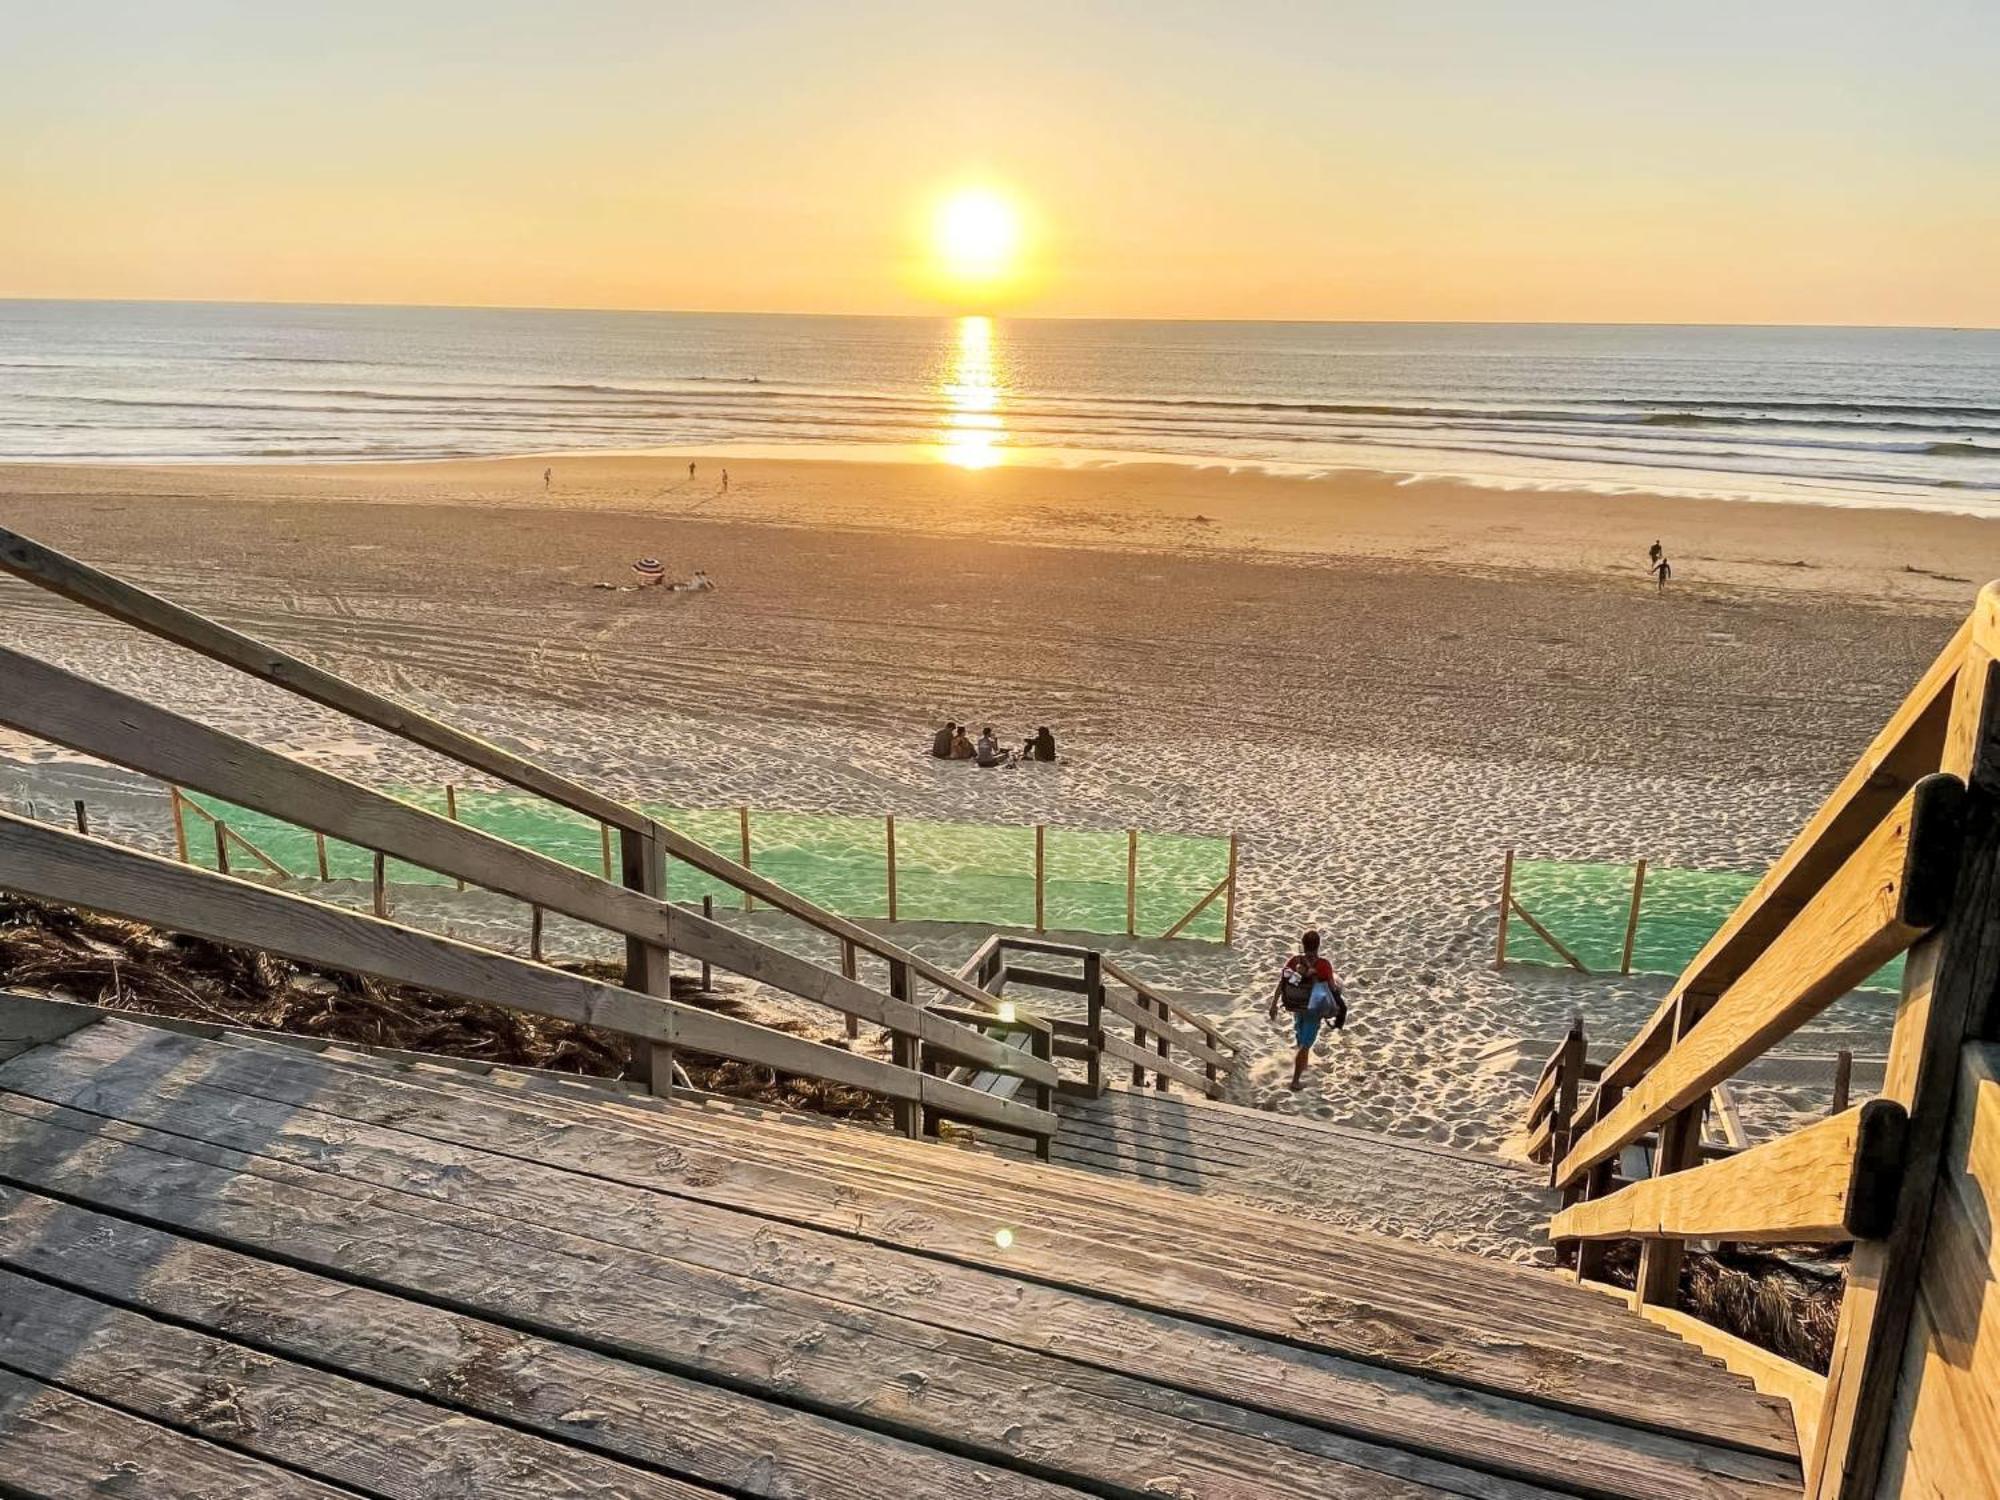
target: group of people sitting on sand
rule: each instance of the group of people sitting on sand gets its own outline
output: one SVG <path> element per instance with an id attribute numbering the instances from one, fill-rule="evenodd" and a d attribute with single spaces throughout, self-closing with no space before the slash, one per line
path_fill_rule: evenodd
<path id="1" fill-rule="evenodd" d="M 1018 751 L 1006 749 L 1000 744 L 992 725 L 985 726 L 976 742 L 969 737 L 969 725 L 949 722 L 934 735 L 930 754 L 936 759 L 971 762 L 979 767 L 988 768 L 1030 761 L 1053 764 L 1058 758 L 1055 739 L 1048 726 L 1040 726 L 1035 734 L 1025 740 Z"/>

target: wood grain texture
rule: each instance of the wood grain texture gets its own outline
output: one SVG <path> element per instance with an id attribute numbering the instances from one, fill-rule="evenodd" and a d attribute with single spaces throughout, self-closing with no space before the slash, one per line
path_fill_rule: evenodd
<path id="1" fill-rule="evenodd" d="M 1555 1215 L 1550 1231 L 1553 1238 L 1707 1238 L 1750 1243 L 1842 1243 L 1860 1236 L 1857 1220 L 1881 1199 L 1881 1183 L 1856 1170 L 1860 1162 L 1879 1172 L 1881 1162 L 1898 1162 L 1906 1118 L 1900 1106 L 1885 1100 L 1874 1101 L 1722 1160 L 1633 1183 L 1606 1197 L 1578 1203 Z"/>
<path id="2" fill-rule="evenodd" d="M 655 1042 L 768 1065 L 785 1072 L 848 1084 L 904 1101 L 934 1101 L 969 1119 L 1034 1133 L 1053 1132 L 1054 1115 L 1011 1101 L 1002 1101 L 868 1057 L 659 997 L 646 996 L 379 919 L 291 896 L 0 813 L 0 884 L 41 898 L 108 912 L 222 942 L 257 947 L 293 958 L 614 1031 Z"/>

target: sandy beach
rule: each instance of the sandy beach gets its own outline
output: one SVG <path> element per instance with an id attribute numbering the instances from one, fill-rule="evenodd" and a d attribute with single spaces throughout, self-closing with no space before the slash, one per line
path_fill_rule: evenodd
<path id="1" fill-rule="evenodd" d="M 617 791 L 696 804 L 1241 835 L 1244 861 L 1237 946 L 1138 942 L 1134 963 L 1164 984 L 1199 993 L 1249 1057 L 1233 1100 L 1490 1152 L 1510 1134 L 1536 1064 L 1577 1009 L 1601 1043 L 1627 1035 L 1663 990 L 1659 979 L 1588 979 L 1490 963 L 1500 851 L 1755 870 L 1775 855 L 1926 665 L 2000 558 L 2000 523 L 1945 515 L 1413 484 L 1362 472 L 1309 479 L 1166 465 L 991 469 L 732 457 L 726 495 L 712 455 L 683 455 L 294 468 L 0 468 L 0 521 Z M 365 780 L 446 779 L 420 757 L 11 582 L 0 586 L 0 639 Z M 1323 925 L 1354 1002 L 1354 1025 L 1323 1045 L 1303 1093 L 1289 1094 L 1287 1039 L 1262 1018 L 1269 973 L 1307 922 Z M 10 738 L 0 744 L 0 799 L 102 802 L 113 835 L 164 849 L 165 811 L 123 777 Z M 926 758 L 929 732 L 947 717 L 1060 734 L 1064 764 L 981 774 Z M 1880 1050 L 1889 1002 L 1861 995 L 1838 1004 L 1792 1048 Z M 645 554 L 717 581 L 708 596 L 613 591 Z M 1753 1131 L 1824 1105 L 1807 1085 L 1747 1089 Z M 502 937 L 519 914 L 464 901 L 438 918 Z M 1664 598 L 1645 575 L 1645 549 L 1659 536 L 1677 571 Z M 918 928 L 914 940 L 944 956 L 970 949 L 970 930 Z"/>

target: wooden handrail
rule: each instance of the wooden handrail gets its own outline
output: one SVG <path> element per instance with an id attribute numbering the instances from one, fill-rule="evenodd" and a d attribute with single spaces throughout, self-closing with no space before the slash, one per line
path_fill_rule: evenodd
<path id="1" fill-rule="evenodd" d="M 1751 1243 L 1834 1243 L 1879 1237 L 1885 1231 L 1897 1188 L 1907 1115 L 1900 1105 L 1880 1099 L 1710 1164 L 1631 1184 L 1605 1197 L 1576 1204 L 1556 1214 L 1550 1225 L 1551 1239 L 1708 1238 Z"/>
<path id="2" fill-rule="evenodd" d="M 1211 1045 L 1227 1049 L 1233 1053 L 1236 1049 L 1210 1021 L 1173 1001 L 1144 980 L 1133 975 L 1117 962 L 1107 958 L 1103 961 L 1103 973 L 1157 1005 L 1164 1006 L 1172 1016 L 1193 1026 L 1207 1037 Z"/>
<path id="3" fill-rule="evenodd" d="M 1942 917 L 1956 867 L 1965 787 L 1957 777 L 1937 774 L 1923 778 L 1664 1057 L 1635 1081 L 1621 1100 L 1578 1137 L 1556 1172 L 1556 1186 L 1569 1187 L 1593 1167 L 1688 1106 L 1894 957 Z"/>
<path id="4" fill-rule="evenodd" d="M 54 902 L 100 911 L 229 944 L 255 947 L 304 961 L 437 991 L 454 997 L 577 1022 L 669 1047 L 681 1047 L 861 1088 L 895 1100 L 1029 1134 L 1053 1133 L 1056 1121 L 1049 1112 L 1006 1101 L 906 1068 L 657 996 L 645 995 L 450 939 L 0 813 L 0 886 Z"/>
<path id="5" fill-rule="evenodd" d="M 1969 620 L 1957 631 L 1895 713 L 1787 849 L 1697 955 L 1646 1024 L 1604 1068 L 1600 1087 L 1614 1092 L 1628 1088 L 1670 1047 L 1675 1009 L 1681 995 L 1718 996 L 1746 970 L 1920 778 L 1939 769 L 1957 673 L 1966 656 L 1973 626 Z M 1595 1099 L 1586 1118 L 1596 1118 Z"/>
<path id="6" fill-rule="evenodd" d="M 0 528 L 0 568 L 37 586 L 418 745 L 611 826 L 652 839 L 666 853 L 806 923 L 891 962 L 908 964 L 914 974 L 939 988 L 976 1002 L 980 993 L 947 970 L 779 886 L 647 816 L 576 781 L 138 587 L 6 528 Z"/>
<path id="7" fill-rule="evenodd" d="M 305 826 L 418 865 L 775 986 L 872 1024 L 951 1047 L 995 1069 L 1053 1083 L 1054 1067 L 964 1028 L 721 924 L 440 815 L 78 676 L 21 652 L 0 647 L 0 678 L 9 689 L 0 699 L 0 722 L 84 753 Z"/>

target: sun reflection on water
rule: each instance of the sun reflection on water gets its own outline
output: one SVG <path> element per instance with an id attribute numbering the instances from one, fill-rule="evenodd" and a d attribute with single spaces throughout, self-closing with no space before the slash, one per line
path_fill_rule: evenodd
<path id="1" fill-rule="evenodd" d="M 949 406 L 939 438 L 943 460 L 966 469 L 985 469 L 1003 461 L 1006 432 L 999 410 L 1000 394 L 996 379 L 993 352 L 993 321 L 989 316 L 962 316 L 957 325 L 956 350 L 942 390 Z"/>

